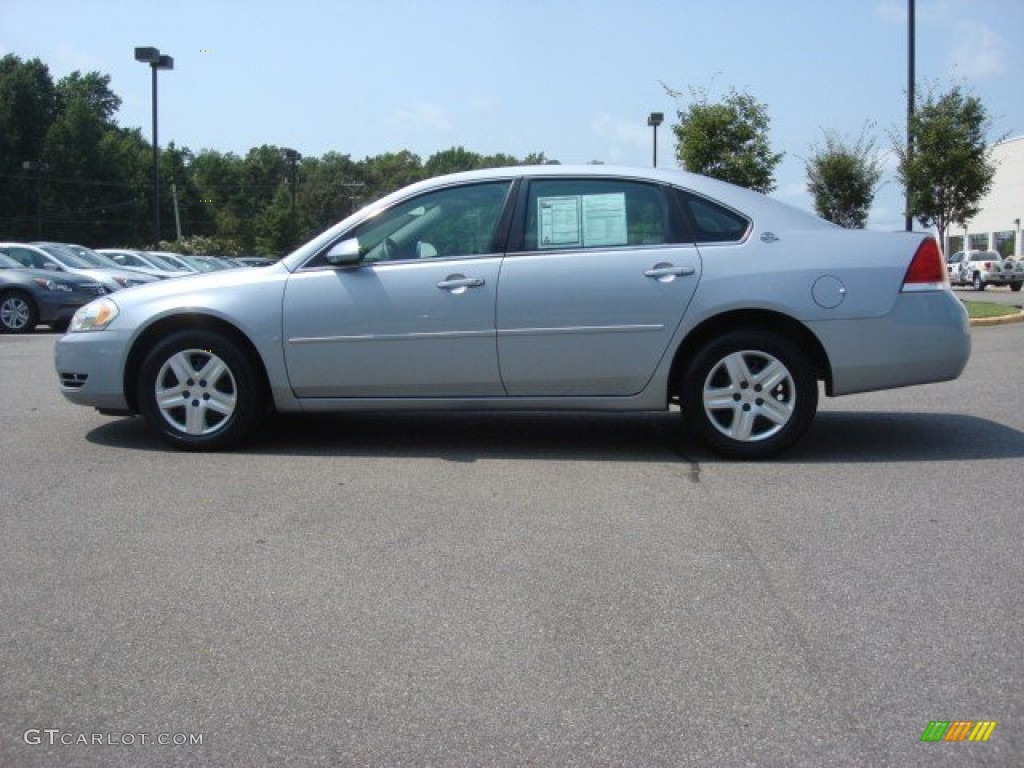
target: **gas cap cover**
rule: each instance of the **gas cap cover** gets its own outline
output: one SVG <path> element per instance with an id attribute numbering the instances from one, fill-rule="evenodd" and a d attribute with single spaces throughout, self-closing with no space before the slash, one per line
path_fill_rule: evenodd
<path id="1" fill-rule="evenodd" d="M 818 278 L 815 282 L 812 291 L 813 298 L 816 304 L 825 309 L 832 309 L 837 307 L 845 300 L 846 289 L 842 281 L 834 275 L 826 275 Z"/>

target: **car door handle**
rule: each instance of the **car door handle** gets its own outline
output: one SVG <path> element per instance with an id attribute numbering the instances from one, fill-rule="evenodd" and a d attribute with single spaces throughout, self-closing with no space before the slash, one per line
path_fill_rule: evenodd
<path id="1" fill-rule="evenodd" d="M 645 271 L 644 276 L 652 278 L 661 278 L 691 275 L 695 273 L 695 268 L 691 266 L 676 266 L 669 264 L 657 264 L 652 268 Z"/>
<path id="2" fill-rule="evenodd" d="M 483 286 L 486 281 L 482 278 L 465 277 L 460 275 L 453 275 L 437 283 L 437 288 L 459 293 L 463 292 L 468 288 L 473 288 Z"/>

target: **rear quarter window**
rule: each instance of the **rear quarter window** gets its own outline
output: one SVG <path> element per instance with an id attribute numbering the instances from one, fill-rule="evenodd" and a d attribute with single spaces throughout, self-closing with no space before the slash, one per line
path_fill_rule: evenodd
<path id="1" fill-rule="evenodd" d="M 746 237 L 751 225 L 750 220 L 741 214 L 718 203 L 691 193 L 679 191 L 679 201 L 686 214 L 692 228 L 695 241 L 701 243 L 736 242 L 741 241 Z"/>

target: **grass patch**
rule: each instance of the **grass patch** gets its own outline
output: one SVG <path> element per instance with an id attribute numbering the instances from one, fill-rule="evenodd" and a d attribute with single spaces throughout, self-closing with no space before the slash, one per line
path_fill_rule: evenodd
<path id="1" fill-rule="evenodd" d="M 976 319 L 998 317 L 1013 315 L 1020 311 L 1015 307 L 996 303 L 975 301 L 962 301 L 966 308 L 971 319 Z"/>

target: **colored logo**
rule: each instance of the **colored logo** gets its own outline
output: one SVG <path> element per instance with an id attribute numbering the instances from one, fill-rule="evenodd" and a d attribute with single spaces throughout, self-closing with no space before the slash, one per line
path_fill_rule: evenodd
<path id="1" fill-rule="evenodd" d="M 975 741 L 980 742 L 987 741 L 997 725 L 997 721 L 930 721 L 923 733 L 920 740 L 924 742 L 953 741 Z"/>

